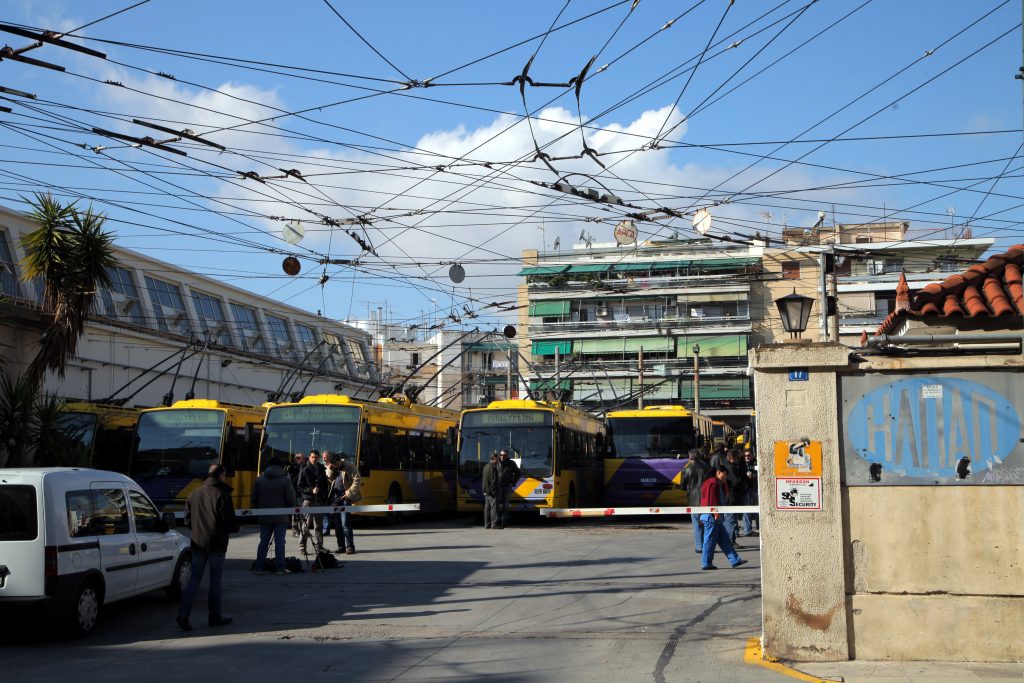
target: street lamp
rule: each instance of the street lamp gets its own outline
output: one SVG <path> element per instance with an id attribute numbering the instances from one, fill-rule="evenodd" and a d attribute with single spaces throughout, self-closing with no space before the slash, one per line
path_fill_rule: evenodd
<path id="1" fill-rule="evenodd" d="M 814 299 L 810 297 L 796 294 L 795 287 L 793 293 L 775 300 L 782 322 L 784 330 L 790 333 L 792 339 L 798 339 L 806 329 Z"/>

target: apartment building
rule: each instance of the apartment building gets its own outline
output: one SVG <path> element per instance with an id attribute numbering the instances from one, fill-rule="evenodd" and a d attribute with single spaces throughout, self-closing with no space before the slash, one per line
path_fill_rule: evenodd
<path id="1" fill-rule="evenodd" d="M 110 269 L 111 286 L 98 289 L 92 314 L 64 379 L 48 375 L 44 389 L 67 398 L 93 400 L 130 397 L 128 405 L 159 406 L 173 386 L 175 400 L 192 390 L 196 397 L 257 406 L 283 387 L 284 393 L 344 393 L 368 397 L 378 381 L 367 334 L 358 329 L 258 295 L 128 249 L 116 248 L 117 267 Z M 21 281 L 21 236 L 35 227 L 22 213 L 0 207 L 0 357 L 16 371 L 28 364 L 35 353 L 44 322 L 40 310 L 41 284 Z"/>

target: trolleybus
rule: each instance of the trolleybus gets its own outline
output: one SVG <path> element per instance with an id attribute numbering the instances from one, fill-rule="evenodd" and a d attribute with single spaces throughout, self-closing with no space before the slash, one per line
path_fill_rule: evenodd
<path id="1" fill-rule="evenodd" d="M 56 428 L 75 450 L 81 465 L 93 468 L 127 474 L 129 470 L 129 460 L 135 428 L 139 419 L 140 409 L 128 408 L 85 401 L 75 401 L 65 403 Z"/>
<path id="2" fill-rule="evenodd" d="M 148 409 L 141 412 L 131 455 L 129 475 L 140 484 L 156 504 L 166 510 L 183 509 L 187 495 L 204 482 L 210 464 L 224 465 L 228 482 L 233 488 L 233 502 L 236 507 L 248 507 L 256 476 L 260 437 L 266 410 L 262 408 L 223 403 L 213 400 L 184 400 L 167 407 Z"/>
<path id="3" fill-rule="evenodd" d="M 718 450 L 721 447 L 728 449 L 733 447 L 736 442 L 736 435 L 733 429 L 728 425 L 722 421 L 716 420 L 712 422 L 712 438 L 714 450 Z"/>
<path id="4" fill-rule="evenodd" d="M 556 402 L 511 399 L 492 402 L 486 408 L 463 410 L 459 433 L 458 506 L 460 511 L 481 512 L 483 503 L 482 470 L 492 454 L 505 449 L 520 468 L 520 477 L 510 499 L 510 509 L 519 511 L 601 504 L 602 496 L 602 459 L 605 452 L 605 426 L 599 419 Z"/>
<path id="5" fill-rule="evenodd" d="M 681 484 L 681 474 L 690 450 L 710 443 L 712 435 L 712 419 L 677 405 L 658 405 L 635 410 L 624 410 L 609 412 L 607 418 L 610 446 L 610 451 L 604 463 L 606 505 L 619 507 L 642 506 L 678 506 L 686 503 L 686 490 Z"/>
<path id="6" fill-rule="evenodd" d="M 299 402 L 268 406 L 261 457 L 263 462 L 275 456 L 287 463 L 295 453 L 308 454 L 311 449 L 345 454 L 356 463 L 361 479 L 362 504 L 419 503 L 421 511 L 455 511 L 454 431 L 458 423 L 458 412 L 409 402 L 403 398 L 384 398 L 376 402 L 356 399 L 342 395 L 319 395 L 302 398 Z"/>

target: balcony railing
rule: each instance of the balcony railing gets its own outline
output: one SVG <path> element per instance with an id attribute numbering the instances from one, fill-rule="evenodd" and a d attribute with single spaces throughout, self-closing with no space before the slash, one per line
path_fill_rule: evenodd
<path id="1" fill-rule="evenodd" d="M 639 291 L 655 289 L 666 289 L 693 288 L 710 289 L 748 285 L 752 276 L 748 273 L 737 273 L 724 276 L 680 276 L 625 279 L 606 279 L 583 281 L 566 281 L 556 285 L 551 285 L 548 280 L 541 281 L 535 280 L 527 283 L 530 290 L 563 292 L 570 291 L 604 291 L 608 292 Z"/>
<path id="2" fill-rule="evenodd" d="M 531 332 L 557 334 L 567 332 L 588 332 L 637 330 L 670 327 L 688 327 L 739 326 L 749 327 L 751 320 L 749 313 L 742 315 L 689 317 L 672 317 L 650 318 L 646 317 L 610 320 L 543 322 L 537 318 L 531 318 L 529 324 Z"/>

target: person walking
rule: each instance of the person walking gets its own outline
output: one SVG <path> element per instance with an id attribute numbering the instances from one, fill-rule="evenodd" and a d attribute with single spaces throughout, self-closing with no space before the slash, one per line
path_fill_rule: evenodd
<path id="1" fill-rule="evenodd" d="M 497 502 L 499 493 L 498 488 L 497 471 L 499 458 L 497 452 L 492 452 L 489 462 L 484 466 L 482 474 L 482 487 L 484 499 L 484 529 L 498 528 L 498 517 Z"/>
<path id="2" fill-rule="evenodd" d="M 361 498 L 361 478 L 355 465 L 342 453 L 332 455 L 328 465 L 327 478 L 331 482 L 328 503 L 334 506 L 345 506 L 357 504 Z M 331 520 L 334 526 L 337 542 L 337 548 L 335 553 L 355 554 L 354 536 L 349 517 L 349 512 L 345 510 L 331 515 Z"/>
<path id="3" fill-rule="evenodd" d="M 225 482 L 224 467 L 215 463 L 209 467 L 208 476 L 202 485 L 188 496 L 185 509 L 185 524 L 191 531 L 192 574 L 184 591 L 176 620 L 179 627 L 185 631 L 192 631 L 190 616 L 195 595 L 207 566 L 210 570 L 208 594 L 208 624 L 213 627 L 230 624 L 232 619 L 224 616 L 222 609 L 222 580 L 229 535 L 239 530 L 232 502 L 232 487 Z"/>
<path id="4" fill-rule="evenodd" d="M 253 508 L 295 508 L 295 494 L 292 483 L 283 469 L 279 458 L 273 456 L 269 461 L 264 473 L 256 480 L 251 498 Z M 263 575 L 270 541 L 273 536 L 275 552 L 275 574 L 284 575 L 289 573 L 285 566 L 285 536 L 289 518 L 288 513 L 279 515 L 261 515 L 259 519 L 260 533 L 255 570 L 256 575 Z"/>
<path id="5" fill-rule="evenodd" d="M 747 483 L 746 490 L 746 505 L 759 506 L 758 483 L 758 472 L 756 458 L 751 450 L 747 449 L 744 454 L 744 464 L 746 468 Z M 750 536 L 759 536 L 759 517 L 758 513 L 744 513 L 743 518 L 745 535 Z"/>
<path id="6" fill-rule="evenodd" d="M 520 474 L 520 467 L 510 458 L 507 450 L 502 449 L 499 454 L 499 459 L 497 465 L 498 491 L 498 513 L 497 528 L 506 528 L 509 522 L 510 500 L 511 494 L 518 482 Z"/>
<path id="7" fill-rule="evenodd" d="M 747 563 L 736 552 L 727 533 L 724 528 L 721 515 L 717 513 L 703 513 L 701 519 L 704 529 L 701 570 L 714 570 L 718 568 L 713 563 L 716 544 L 720 547 L 733 568 L 738 567 Z M 718 507 L 722 505 L 727 495 L 727 482 L 728 470 L 724 467 L 718 467 L 715 471 L 713 476 L 709 477 L 702 485 L 700 506 L 705 507 Z"/>
<path id="8" fill-rule="evenodd" d="M 728 471 L 727 480 L 728 487 L 726 500 L 722 504 L 729 505 L 741 505 L 745 503 L 746 497 L 746 479 L 745 466 L 741 459 L 737 450 L 731 449 L 727 452 L 726 461 L 723 465 Z M 724 518 L 724 527 L 735 547 L 740 548 L 737 541 L 738 535 L 738 521 L 736 513 L 725 513 Z"/>
<path id="9" fill-rule="evenodd" d="M 319 465 L 319 452 L 311 449 L 307 463 L 299 473 L 299 491 L 302 501 L 301 507 L 305 508 L 321 506 L 325 503 L 329 487 L 324 469 Z M 303 513 L 303 528 L 300 540 L 301 551 L 304 556 L 308 555 L 308 540 L 312 534 L 315 553 L 319 554 L 323 549 L 323 525 L 322 515 L 318 514 Z"/>
<path id="10" fill-rule="evenodd" d="M 689 453 L 689 459 L 682 472 L 682 484 L 686 488 L 688 496 L 687 506 L 697 507 L 701 498 L 701 487 L 703 483 L 711 474 L 711 468 L 706 456 L 700 449 L 691 449 Z M 694 535 L 695 553 L 701 553 L 703 549 L 703 532 L 699 514 L 691 513 L 691 519 Z"/>

